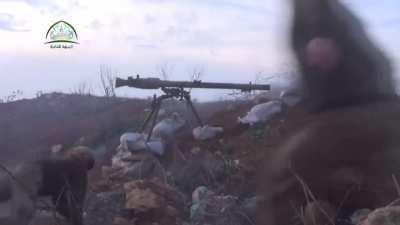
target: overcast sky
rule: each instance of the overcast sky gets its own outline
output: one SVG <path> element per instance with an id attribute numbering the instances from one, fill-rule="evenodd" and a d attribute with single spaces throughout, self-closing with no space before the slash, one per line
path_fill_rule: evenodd
<path id="1" fill-rule="evenodd" d="M 204 68 L 203 81 L 238 82 L 254 81 L 256 73 L 262 72 L 267 75 L 281 74 L 289 70 L 292 61 L 287 46 L 287 30 L 290 19 L 290 11 L 286 0 L 120 0 L 108 1 L 86 0 L 0 0 L 0 97 L 5 96 L 18 89 L 26 96 L 33 96 L 36 91 L 58 91 L 71 92 L 84 82 L 90 84 L 95 91 L 99 90 L 99 70 L 101 65 L 106 65 L 123 77 L 139 73 L 143 76 L 155 76 L 158 67 L 167 65 L 171 73 L 169 79 L 189 79 L 189 72 L 194 68 Z M 398 68 L 400 63 L 400 0 L 347 0 L 345 1 L 364 21 L 368 30 L 390 56 Z M 80 44 L 71 49 L 50 49 L 48 45 L 44 45 L 46 32 L 50 25 L 59 20 L 65 20 L 74 26 L 77 31 Z M 118 93 L 122 95 L 139 96 L 151 95 L 152 91 L 145 91 L 122 89 Z M 222 92 L 197 92 L 197 98 L 213 98 Z"/>

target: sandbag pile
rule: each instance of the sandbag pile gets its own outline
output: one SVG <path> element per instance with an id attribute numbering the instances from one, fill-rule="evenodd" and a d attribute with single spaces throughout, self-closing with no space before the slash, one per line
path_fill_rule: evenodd
<path id="1" fill-rule="evenodd" d="M 241 118 L 239 117 L 238 119 L 239 123 L 244 124 L 248 124 L 252 125 L 258 123 L 263 123 L 268 121 L 274 116 L 277 114 L 282 112 L 282 108 L 283 106 L 282 101 L 275 100 L 269 102 L 256 105 L 247 113 L 247 115 Z"/>
<path id="2" fill-rule="evenodd" d="M 146 140 L 148 135 L 140 133 L 128 132 L 129 133 L 124 133 L 120 138 L 120 144 L 119 149 L 123 151 L 133 152 L 144 151 L 148 151 L 153 153 L 157 155 L 163 155 L 164 153 L 164 146 L 161 139 L 159 138 L 152 137 L 148 142 Z M 123 154 L 128 154 L 126 153 L 120 153 Z"/>

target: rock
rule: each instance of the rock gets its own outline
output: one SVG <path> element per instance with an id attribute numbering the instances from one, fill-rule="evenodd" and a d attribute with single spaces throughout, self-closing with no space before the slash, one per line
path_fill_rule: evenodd
<path id="1" fill-rule="evenodd" d="M 195 224 L 225 225 L 226 224 L 241 225 L 250 223 L 250 221 L 245 221 L 242 212 L 241 208 L 239 204 L 238 198 L 231 196 L 210 194 L 206 196 L 199 201 L 193 203 L 190 209 L 190 215 L 191 221 Z"/>
<path id="2" fill-rule="evenodd" d="M 125 193 L 126 197 L 126 201 L 125 208 L 135 210 L 139 212 L 145 212 L 152 209 L 158 209 L 164 204 L 163 199 L 153 192 L 148 188 L 142 188 L 141 185 L 138 185 L 138 181 L 132 181 L 134 182 L 126 183 L 124 186 Z"/>
<path id="3" fill-rule="evenodd" d="M 112 179 L 122 179 L 126 181 L 141 179 L 157 177 L 164 177 L 164 169 L 158 159 L 150 153 L 146 152 L 141 152 L 141 153 L 125 155 L 123 158 L 113 157 L 111 170 L 107 168 L 104 168 L 103 175 Z"/>
<path id="4" fill-rule="evenodd" d="M 137 213 L 141 213 L 151 211 L 156 214 L 164 216 L 175 217 L 183 211 L 184 203 L 184 196 L 179 192 L 167 184 L 163 183 L 156 179 L 151 180 L 139 180 L 125 183 L 124 188 L 126 198 L 125 207 L 126 209 L 133 210 Z"/>
<path id="5" fill-rule="evenodd" d="M 305 209 L 304 216 L 304 225 L 330 225 L 335 224 L 336 217 L 337 215 L 336 211 L 332 205 L 326 202 L 322 201 L 316 201 L 308 204 L 307 205 Z"/>
<path id="6" fill-rule="evenodd" d="M 360 224 L 361 225 L 396 225 L 400 224 L 400 206 L 389 206 L 391 207 L 386 207 L 377 209 L 370 213 L 368 215 Z"/>
<path id="7" fill-rule="evenodd" d="M 209 187 L 216 184 L 216 182 L 220 180 L 226 176 L 226 169 L 224 161 L 220 158 L 206 151 L 202 151 L 197 154 L 192 156 L 187 160 L 183 162 L 179 162 L 173 165 L 170 169 L 173 175 L 172 178 L 175 183 L 180 189 L 187 193 L 192 193 L 194 189 L 200 186 L 204 185 Z"/>
<path id="8" fill-rule="evenodd" d="M 124 210 L 125 199 L 123 191 L 112 191 L 110 192 L 105 192 L 97 194 L 92 198 L 89 198 L 87 202 L 86 216 L 84 217 L 85 225 L 108 225 L 113 224 L 115 217 L 123 217 L 127 214 Z"/>
<path id="9" fill-rule="evenodd" d="M 128 150 L 121 148 L 119 148 L 117 152 L 111 159 L 111 165 L 113 169 L 121 169 L 127 167 L 131 164 L 131 162 L 124 159 L 131 157 L 129 156 L 133 155 Z"/>
<path id="10" fill-rule="evenodd" d="M 215 138 L 217 135 L 223 132 L 223 128 L 221 127 L 214 127 L 206 125 L 202 127 L 193 128 L 193 135 L 196 140 L 200 140 L 201 141 Z"/>
<path id="11" fill-rule="evenodd" d="M 266 122 L 272 118 L 272 117 L 281 112 L 282 112 L 282 101 L 274 100 L 276 101 L 272 101 L 254 106 L 247 114 L 245 117 L 239 118 L 238 119 L 239 123 L 252 125 L 256 123 L 262 123 Z"/>
<path id="12" fill-rule="evenodd" d="M 162 120 L 158 123 L 156 125 L 153 130 L 153 134 L 154 138 L 160 138 L 168 140 L 172 138 L 173 138 L 174 135 L 176 131 L 177 131 L 185 125 L 185 119 L 177 113 L 173 113 L 171 118 L 167 118 Z"/>

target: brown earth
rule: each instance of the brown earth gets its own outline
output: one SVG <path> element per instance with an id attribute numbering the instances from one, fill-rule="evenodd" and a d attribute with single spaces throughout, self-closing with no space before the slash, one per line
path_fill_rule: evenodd
<path id="1" fill-rule="evenodd" d="M 138 130 L 144 118 L 143 110 L 148 107 L 150 101 L 138 99 L 105 98 L 100 97 L 54 93 L 44 95 L 35 99 L 0 104 L 0 145 L 1 163 L 19 162 L 36 157 L 43 157 L 49 154 L 51 146 L 60 144 L 67 148 L 76 145 L 85 145 L 95 150 L 97 160 L 95 168 L 90 172 L 90 196 L 107 193 L 115 189 L 110 186 L 123 187 L 123 185 L 109 184 L 102 174 L 102 166 L 109 165 L 112 157 L 119 142 L 119 136 L 124 132 Z M 197 141 L 192 138 L 191 130 L 197 125 L 194 118 L 190 113 L 186 113 L 185 105 L 175 101 L 171 101 L 164 104 L 164 108 L 176 110 L 184 114 L 189 122 L 178 134 L 176 141 L 168 146 L 168 153 L 158 159 L 167 172 L 172 168 L 182 169 L 181 165 L 191 161 L 196 162 L 198 156 L 194 155 L 193 151 L 196 147 L 210 155 L 205 158 L 210 157 L 223 162 L 224 168 L 224 174 L 217 180 L 206 178 L 199 181 L 199 185 L 207 186 L 218 194 L 237 196 L 241 199 L 254 197 L 257 183 L 256 174 L 264 158 L 274 153 L 275 146 L 285 140 L 285 136 L 293 131 L 306 122 L 303 118 L 306 113 L 302 104 L 287 110 L 274 118 L 267 124 L 251 127 L 238 124 L 237 118 L 246 114 L 258 101 L 229 101 L 206 103 L 197 103 L 196 107 L 206 124 L 224 127 L 224 133 L 218 139 L 206 141 Z M 149 213 L 137 215 L 138 221 L 130 216 L 126 217 L 119 214 L 114 216 L 117 221 L 137 221 L 133 224 L 151 224 L 155 216 Z M 179 212 L 180 221 L 188 221 L 188 204 L 183 212 Z M 178 185 L 176 190 L 181 192 L 189 199 L 193 189 L 180 190 Z"/>

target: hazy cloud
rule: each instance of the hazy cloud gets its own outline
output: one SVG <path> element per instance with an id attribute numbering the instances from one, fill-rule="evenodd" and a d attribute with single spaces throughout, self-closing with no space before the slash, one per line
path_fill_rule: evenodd
<path id="1" fill-rule="evenodd" d="M 172 79 L 187 79 L 187 68 L 193 65 L 204 64 L 207 68 L 207 75 L 203 79 L 216 81 L 249 82 L 257 71 L 265 71 L 271 74 L 279 74 L 283 64 L 292 60 L 288 45 L 287 35 L 290 21 L 290 9 L 287 1 L 275 0 L 129 0 L 107 1 L 87 0 L 83 1 L 71 0 L 0 0 L 0 32 L 4 41 L 0 43 L 1 55 L 0 66 L 3 70 L 0 78 L 8 77 L 0 86 L 0 97 L 16 87 L 29 94 L 29 88 L 47 90 L 53 87 L 59 90 L 68 90 L 86 78 L 97 80 L 98 65 L 105 64 L 120 70 L 122 76 L 133 73 L 152 74 L 155 64 L 167 61 L 176 65 Z M 343 0 L 362 18 L 370 32 L 395 59 L 396 68 L 400 68 L 399 58 L 400 34 L 399 30 L 400 18 L 398 12 L 400 0 Z M 73 24 L 82 39 L 79 45 L 67 51 L 51 49 L 43 44 L 43 36 L 51 23 L 61 19 L 65 20 Z M 17 87 L 21 80 L 29 80 L 25 86 Z M 23 29 L 28 27 L 31 31 L 23 34 L 14 31 L 28 31 Z"/>
<path id="2" fill-rule="evenodd" d="M 29 31 L 28 29 L 20 28 L 18 27 L 16 22 L 14 16 L 13 16 L 9 14 L 1 14 L 0 12 L 0 29 L 7 31 L 16 32 L 24 32 Z"/>

